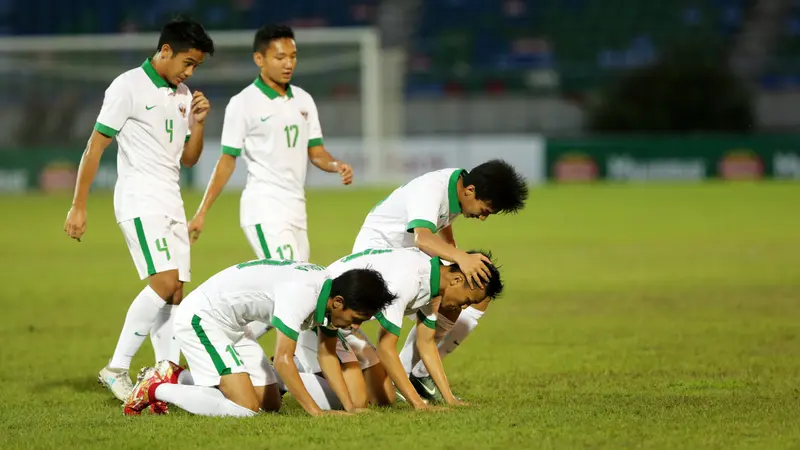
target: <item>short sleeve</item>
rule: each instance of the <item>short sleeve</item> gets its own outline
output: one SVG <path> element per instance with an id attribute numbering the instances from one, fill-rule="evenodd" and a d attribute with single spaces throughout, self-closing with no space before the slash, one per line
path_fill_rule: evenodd
<path id="1" fill-rule="evenodd" d="M 430 229 L 433 233 L 437 233 L 437 224 L 440 208 L 444 200 L 445 191 L 441 189 L 436 189 L 421 183 L 413 183 L 406 187 L 414 191 L 408 193 L 407 198 L 406 212 L 408 217 L 406 228 L 408 232 L 413 232 L 413 229 L 419 227 Z"/>
<path id="2" fill-rule="evenodd" d="M 396 295 L 397 299 L 381 311 L 377 313 L 375 317 L 384 329 L 393 334 L 399 337 L 402 329 L 402 320 L 409 305 L 415 301 L 419 291 L 419 283 L 407 279 L 406 281 L 397 285 L 388 284 L 388 289 Z"/>
<path id="3" fill-rule="evenodd" d="M 187 124 L 185 140 L 185 143 L 189 141 L 191 134 L 191 127 L 193 123 L 193 114 L 191 113 L 192 95 L 191 90 L 187 89 L 188 92 L 187 97 L 187 104 L 189 105 L 188 109 L 187 114 L 188 119 Z"/>
<path id="4" fill-rule="evenodd" d="M 244 143 L 247 131 L 245 114 L 244 109 L 238 100 L 238 97 L 234 97 L 229 102 L 225 109 L 225 113 L 221 140 L 222 150 L 223 153 L 236 157 L 240 156 Z"/>
<path id="5" fill-rule="evenodd" d="M 309 133 L 308 148 L 323 145 L 323 137 L 317 108 L 313 99 L 310 95 L 308 98 L 309 102 L 309 107 L 307 119 L 309 126 Z"/>
<path id="6" fill-rule="evenodd" d="M 430 302 L 420 308 L 417 312 L 417 319 L 422 322 L 426 326 L 435 330 L 436 326 L 436 322 L 437 316 L 433 311 L 433 306 Z"/>
<path id="7" fill-rule="evenodd" d="M 275 293 L 273 314 L 271 321 L 272 325 L 288 337 L 297 341 L 303 323 L 315 312 L 317 297 L 317 293 L 313 287 L 306 285 L 301 285 L 285 283 L 275 287 Z"/>
<path id="8" fill-rule="evenodd" d="M 116 135 L 122 128 L 127 120 L 131 115 L 133 107 L 132 93 L 130 88 L 122 77 L 117 77 L 105 91 L 103 103 L 94 128 L 97 131 L 107 136 L 112 137 Z"/>

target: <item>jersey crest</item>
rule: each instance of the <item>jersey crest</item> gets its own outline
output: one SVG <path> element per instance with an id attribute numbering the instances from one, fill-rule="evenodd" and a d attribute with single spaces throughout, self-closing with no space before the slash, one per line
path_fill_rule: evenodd
<path id="1" fill-rule="evenodd" d="M 185 118 L 186 116 L 186 108 L 185 104 L 181 103 L 180 105 L 179 103 L 178 109 L 182 117 Z"/>

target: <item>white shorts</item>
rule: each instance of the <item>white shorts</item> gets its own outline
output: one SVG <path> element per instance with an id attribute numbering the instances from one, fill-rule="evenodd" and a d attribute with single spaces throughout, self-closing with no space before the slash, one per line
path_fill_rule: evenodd
<path id="1" fill-rule="evenodd" d="M 298 228 L 287 226 L 276 227 L 265 224 L 258 224 L 242 228 L 248 241 L 259 259 L 285 259 L 299 261 L 308 261 L 310 257 L 310 248 L 308 238 L 307 231 Z"/>
<path id="2" fill-rule="evenodd" d="M 186 223 L 177 221 L 162 215 L 140 217 L 119 223 L 140 278 L 145 279 L 154 274 L 177 269 L 180 281 L 188 283 L 191 279 L 190 252 L 189 236 Z"/>
<path id="3" fill-rule="evenodd" d="M 203 295 L 194 290 L 178 307 L 174 319 L 174 334 L 186 359 L 195 384 L 199 386 L 218 386 L 223 375 L 239 373 L 248 373 L 253 386 L 265 386 L 277 383 L 278 377 L 259 343 L 245 335 L 244 331 L 234 331 L 221 325 L 207 314 L 200 311 L 194 311 L 193 304 L 198 295 Z"/>
<path id="4" fill-rule="evenodd" d="M 362 371 L 380 363 L 375 349 L 362 332 L 358 331 L 359 337 L 354 336 L 349 332 L 340 330 L 336 350 L 340 363 L 347 363 L 358 362 Z M 321 372 L 318 360 L 318 339 L 316 333 L 312 331 L 302 331 L 299 336 L 295 353 L 295 362 L 300 372 L 316 374 Z"/>

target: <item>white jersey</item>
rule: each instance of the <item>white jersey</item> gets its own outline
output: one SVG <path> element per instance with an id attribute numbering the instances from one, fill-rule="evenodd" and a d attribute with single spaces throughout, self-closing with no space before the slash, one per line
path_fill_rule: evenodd
<path id="1" fill-rule="evenodd" d="M 203 312 L 223 326 L 231 330 L 240 331 L 244 326 L 253 321 L 270 323 L 288 337 L 297 340 L 300 331 L 314 328 L 320 325 L 326 326 L 326 309 L 332 283 L 329 273 L 323 267 L 308 263 L 293 262 L 288 260 L 274 260 L 265 259 L 246 262 L 228 268 L 216 274 L 200 285 L 197 290 L 205 296 L 205 300 L 194 306 L 195 310 Z"/>
<path id="2" fill-rule="evenodd" d="M 163 215 L 180 222 L 187 222 L 180 192 L 180 161 L 185 143 L 189 135 L 189 122 L 192 94 L 184 83 L 175 87 L 159 76 L 148 58 L 142 66 L 128 71 L 118 76 L 106 90 L 103 104 L 94 128 L 99 132 L 108 136 L 116 136 L 119 148 L 117 158 L 117 179 L 114 195 L 114 204 L 117 221 L 121 222 L 147 215 Z"/>
<path id="3" fill-rule="evenodd" d="M 413 229 L 417 227 L 427 228 L 435 233 L 451 224 L 461 212 L 457 191 L 457 182 L 464 169 L 449 168 L 427 173 L 416 178 L 395 190 L 391 194 L 372 209 L 363 223 L 358 239 L 368 243 L 369 247 L 397 248 L 404 247 L 415 247 Z"/>
<path id="4" fill-rule="evenodd" d="M 436 316 L 432 308 L 432 300 L 439 295 L 440 283 L 440 260 L 437 256 L 432 258 L 417 248 L 399 248 L 397 249 L 375 249 L 367 250 L 344 257 L 330 265 L 327 269 L 333 278 L 349 270 L 363 268 L 370 268 L 380 273 L 386 282 L 389 291 L 397 295 L 397 299 L 374 316 L 387 331 L 399 336 L 402 328 L 402 317 L 415 314 L 429 327 L 435 329 Z"/>
<path id="5" fill-rule="evenodd" d="M 324 144 L 316 106 L 311 96 L 301 88 L 290 85 L 285 96 L 281 96 L 258 77 L 253 83 L 231 98 L 226 108 L 221 142 L 223 152 L 236 157 L 243 155 L 247 165 L 248 174 L 240 205 L 240 220 L 242 228 L 258 224 L 279 225 L 286 224 L 306 230 L 305 192 L 304 188 L 308 163 L 308 148 Z"/>

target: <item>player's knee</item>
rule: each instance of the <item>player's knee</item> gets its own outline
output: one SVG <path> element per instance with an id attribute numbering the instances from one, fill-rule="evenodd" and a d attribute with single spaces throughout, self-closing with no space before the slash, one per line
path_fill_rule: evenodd
<path id="1" fill-rule="evenodd" d="M 184 297 L 183 284 L 183 282 L 178 282 L 178 286 L 172 296 L 171 301 L 167 302 L 169 303 L 176 306 L 180 304 Z"/>
<path id="2" fill-rule="evenodd" d="M 177 271 L 169 271 L 156 274 L 150 277 L 150 285 L 163 299 L 172 300 L 175 295 L 182 287 L 183 283 L 179 281 Z"/>
<path id="3" fill-rule="evenodd" d="M 262 405 L 262 409 L 266 412 L 279 412 L 281 407 L 282 403 L 280 396 L 267 396 L 264 400 Z"/>
<path id="4" fill-rule="evenodd" d="M 259 403 L 255 396 L 251 396 L 241 399 L 236 403 L 242 407 L 250 410 L 257 413 L 260 407 Z"/>

